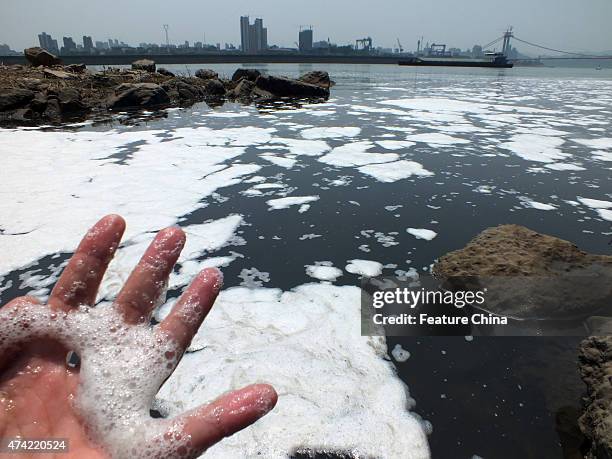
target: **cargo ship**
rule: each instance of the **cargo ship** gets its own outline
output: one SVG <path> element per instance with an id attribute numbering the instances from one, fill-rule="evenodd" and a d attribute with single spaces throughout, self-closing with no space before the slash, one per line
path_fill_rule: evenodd
<path id="1" fill-rule="evenodd" d="M 515 65 L 508 60 L 504 53 L 494 52 L 485 53 L 485 57 L 480 59 L 447 57 L 412 57 L 400 60 L 398 64 L 402 66 L 438 66 L 461 67 L 474 67 L 497 68 L 511 68 Z"/>

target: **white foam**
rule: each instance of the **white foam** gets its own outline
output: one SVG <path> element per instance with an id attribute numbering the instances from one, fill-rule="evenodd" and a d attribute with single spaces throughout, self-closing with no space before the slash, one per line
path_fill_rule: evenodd
<path id="1" fill-rule="evenodd" d="M 570 163 L 554 163 L 550 164 L 548 164 L 544 167 L 554 170 L 561 171 L 581 171 L 586 170 L 585 168 L 576 164 Z"/>
<path id="2" fill-rule="evenodd" d="M 315 265 L 305 265 L 307 275 L 316 279 L 323 281 L 335 281 L 339 277 L 343 275 L 342 270 L 334 267 L 328 263 L 324 264 L 320 263 L 315 263 Z"/>
<path id="3" fill-rule="evenodd" d="M 399 159 L 399 155 L 392 153 L 376 153 L 368 152 L 373 146 L 372 142 L 366 141 L 349 143 L 333 149 L 330 153 L 320 157 L 318 161 L 331 165 L 341 167 L 348 167 L 359 166 L 376 163 L 392 162 Z"/>
<path id="4" fill-rule="evenodd" d="M 600 217 L 604 219 L 604 220 L 611 221 L 612 223 L 612 210 L 604 209 L 598 209 L 597 211 Z"/>
<path id="5" fill-rule="evenodd" d="M 252 164 L 227 165 L 223 163 L 244 153 L 244 144 L 268 143 L 274 130 L 249 127 L 217 131 L 204 127 L 182 129 L 162 143 L 159 131 L 51 132 L 12 130 L 0 130 L 0 149 L 3 159 L 3 177 L 0 188 L 3 198 L 0 202 L 0 213 L 12 216 L 1 224 L 6 233 L 20 235 L 0 237 L 0 274 L 20 268 L 46 255 L 74 250 L 75 235 L 83 234 L 102 215 L 118 212 L 130 219 L 124 240 L 128 243 L 142 235 L 176 223 L 180 216 L 189 214 L 204 205 L 203 200 L 219 189 L 234 185 L 262 168 Z M 120 152 L 122 148 L 136 141 L 144 142 L 131 153 L 124 165 L 109 157 Z"/>
<path id="6" fill-rule="evenodd" d="M 359 135 L 362 129 L 358 127 L 316 127 L 301 131 L 301 136 L 305 139 L 313 140 L 316 139 L 335 139 L 347 137 L 355 137 Z"/>
<path id="7" fill-rule="evenodd" d="M 289 169 L 293 168 L 297 162 L 297 160 L 290 158 L 283 157 L 270 154 L 261 154 L 260 157 L 278 166 Z"/>
<path id="8" fill-rule="evenodd" d="M 297 205 L 301 205 L 305 204 L 319 200 L 319 196 L 295 196 L 293 197 L 288 197 L 269 200 L 267 202 L 271 209 L 272 210 L 276 210 L 285 209 Z"/>
<path id="9" fill-rule="evenodd" d="M 358 168 L 358 170 L 364 174 L 369 175 L 382 182 L 386 182 L 387 183 L 405 179 L 414 175 L 423 177 L 435 175 L 435 174 L 427 170 L 419 163 L 412 161 L 401 160 L 399 161 L 382 164 L 374 164 Z"/>
<path id="10" fill-rule="evenodd" d="M 434 239 L 437 235 L 437 233 L 431 230 L 427 229 L 408 228 L 406 231 L 418 239 L 430 240 Z"/>
<path id="11" fill-rule="evenodd" d="M 556 209 L 556 206 L 555 206 L 551 204 L 543 203 L 527 199 L 528 198 L 522 198 L 521 201 L 525 207 L 533 208 L 539 210 L 547 211 Z"/>
<path id="12" fill-rule="evenodd" d="M 426 143 L 431 146 L 448 146 L 460 144 L 467 144 L 471 142 L 469 140 L 453 137 L 449 135 L 441 133 L 423 133 L 421 134 L 409 135 L 406 139 L 411 141 L 416 142 Z"/>
<path id="13" fill-rule="evenodd" d="M 500 147 L 508 150 L 525 160 L 546 163 L 550 163 L 567 158 L 569 155 L 561 152 L 560 148 L 566 141 L 561 138 L 531 134 L 519 134 L 513 136 L 510 142 L 501 144 Z"/>
<path id="14" fill-rule="evenodd" d="M 374 277 L 378 276 L 382 274 L 383 266 L 381 263 L 369 260 L 353 259 L 355 260 L 349 260 L 345 268 L 347 272 L 367 277 Z"/>
<path id="15" fill-rule="evenodd" d="M 608 209 L 612 208 L 612 202 L 610 201 L 599 200 L 579 197 L 577 197 L 577 200 L 584 205 L 594 209 Z"/>
<path id="16" fill-rule="evenodd" d="M 402 363 L 407 361 L 410 357 L 410 352 L 404 349 L 403 348 L 400 344 L 396 344 L 393 349 L 391 353 L 394 359 L 398 362 Z"/>
<path id="17" fill-rule="evenodd" d="M 612 150 L 612 138 L 599 138 L 595 139 L 573 139 L 573 141 L 577 143 L 594 149 L 601 150 Z"/>
<path id="18" fill-rule="evenodd" d="M 387 140 L 381 141 L 376 141 L 376 144 L 387 150 L 398 150 L 407 149 L 416 144 L 417 143 L 409 141 Z"/>
<path id="19" fill-rule="evenodd" d="M 201 351 L 185 355 L 175 372 L 160 390 L 159 398 L 173 415 L 217 397 L 220 393 L 259 381 L 271 382 L 279 393 L 279 400 L 275 409 L 255 424 L 210 448 L 204 456 L 214 459 L 257 457 L 272 459 L 285 459 L 295 448 L 346 451 L 357 457 L 375 457 L 413 459 L 425 459 L 430 456 L 422 424 L 407 411 L 412 405 L 405 386 L 399 379 L 392 364 L 384 359 L 387 353 L 384 337 L 362 337 L 360 331 L 360 289 L 352 286 L 341 287 L 323 284 L 308 284 L 283 293 L 276 289 L 258 289 L 235 288 L 222 292 L 191 346 Z"/>
<path id="20" fill-rule="evenodd" d="M 272 143 L 284 145 L 293 155 L 318 156 L 330 150 L 330 146 L 323 140 L 308 140 L 300 139 L 278 138 L 274 138 Z"/>

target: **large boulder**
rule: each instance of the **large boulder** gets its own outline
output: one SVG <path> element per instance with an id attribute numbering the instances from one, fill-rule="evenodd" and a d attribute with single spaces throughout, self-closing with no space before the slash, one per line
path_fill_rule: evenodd
<path id="1" fill-rule="evenodd" d="M 132 108 L 151 108 L 164 106 L 170 103 L 170 99 L 166 91 L 159 85 L 152 83 L 125 83 L 116 88 L 115 93 L 107 102 L 108 109 L 114 110 Z"/>
<path id="2" fill-rule="evenodd" d="M 231 99 L 235 99 L 240 101 L 244 103 L 250 103 L 253 97 L 253 91 L 256 87 L 254 82 L 246 79 L 242 79 L 232 90 L 228 91 L 227 96 Z"/>
<path id="3" fill-rule="evenodd" d="M 155 73 L 156 69 L 156 65 L 155 62 L 149 59 L 143 59 L 135 61 L 131 64 L 132 71 L 133 70 L 137 70 Z"/>
<path id="4" fill-rule="evenodd" d="M 298 81 L 300 81 L 322 87 L 328 89 L 333 85 L 333 83 L 330 78 L 328 72 L 322 71 L 311 71 L 301 76 Z"/>
<path id="5" fill-rule="evenodd" d="M 195 74 L 196 77 L 205 80 L 218 79 L 218 73 L 212 70 L 208 69 L 198 69 Z"/>
<path id="6" fill-rule="evenodd" d="M 175 74 L 168 70 L 164 68 L 159 68 L 156 72 L 164 76 L 170 77 L 174 77 L 175 75 Z"/>
<path id="7" fill-rule="evenodd" d="M 0 94 L 0 111 L 5 111 L 17 109 L 24 107 L 28 104 L 33 100 L 35 96 L 35 92 L 25 89 L 21 89 L 18 88 L 14 89 L 3 90 Z"/>
<path id="8" fill-rule="evenodd" d="M 226 92 L 225 87 L 221 81 L 217 79 L 211 79 L 206 82 L 204 89 L 207 95 L 212 96 L 223 96 Z"/>
<path id="9" fill-rule="evenodd" d="M 612 256 L 589 254 L 580 250 L 570 242 L 536 232 L 518 225 L 503 225 L 485 230 L 464 248 L 441 257 L 433 268 L 433 275 L 444 280 L 447 287 L 456 290 L 486 290 L 486 309 L 492 313 L 522 319 L 546 319 L 585 318 L 606 307 L 612 306 Z"/>
<path id="10" fill-rule="evenodd" d="M 249 80 L 250 81 L 255 82 L 261 74 L 260 70 L 252 69 L 238 68 L 234 73 L 232 77 L 232 81 L 237 82 L 243 79 Z"/>
<path id="11" fill-rule="evenodd" d="M 81 99 L 81 95 L 77 89 L 73 88 L 64 88 L 58 92 L 58 99 L 60 107 L 62 114 L 74 114 L 84 112 L 88 110 L 88 109 L 84 104 Z"/>
<path id="12" fill-rule="evenodd" d="M 585 399 L 585 410 L 579 421 L 581 429 L 591 444 L 589 458 L 606 459 L 612 459 L 612 336 L 593 336 L 583 341 L 580 347 L 579 364 L 581 376 L 587 387 L 587 393 Z"/>
<path id="13" fill-rule="evenodd" d="M 81 63 L 82 64 L 71 64 L 64 67 L 65 70 L 69 72 L 80 74 L 84 73 L 86 70 L 86 65 Z"/>
<path id="14" fill-rule="evenodd" d="M 256 81 L 256 87 L 277 97 L 298 98 L 329 98 L 329 90 L 322 87 L 287 78 L 268 75 L 260 75 Z"/>
<path id="15" fill-rule="evenodd" d="M 61 59 L 42 48 L 38 47 L 32 47 L 24 50 L 24 55 L 31 65 L 36 66 L 42 66 L 46 67 L 58 65 L 61 65 L 62 63 Z"/>

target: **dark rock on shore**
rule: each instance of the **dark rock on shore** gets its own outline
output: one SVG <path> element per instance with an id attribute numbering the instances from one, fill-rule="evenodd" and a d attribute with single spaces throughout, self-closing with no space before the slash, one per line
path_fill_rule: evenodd
<path id="1" fill-rule="evenodd" d="M 299 80 L 306 83 L 322 87 L 329 90 L 335 83 L 331 81 L 328 72 L 322 71 L 312 71 L 300 76 Z"/>
<path id="2" fill-rule="evenodd" d="M 258 88 L 271 94 L 276 97 L 316 98 L 325 99 L 329 97 L 329 90 L 319 86 L 283 77 L 279 77 L 268 75 L 262 75 L 257 78 L 255 83 Z"/>
<path id="3" fill-rule="evenodd" d="M 108 108 L 112 110 L 140 108 L 154 108 L 166 106 L 170 103 L 170 98 L 165 90 L 160 86 L 154 83 L 125 83 L 116 88 L 114 96 L 109 99 L 108 104 Z"/>
<path id="4" fill-rule="evenodd" d="M 147 59 L 142 59 L 140 60 L 134 61 L 130 67 L 134 70 L 140 70 L 148 72 L 155 73 L 156 69 L 156 65 L 154 61 Z"/>
<path id="5" fill-rule="evenodd" d="M 39 47 L 32 47 L 24 50 L 25 57 L 31 65 L 36 66 L 41 66 L 48 67 L 62 64 L 62 60 L 50 53 L 44 49 Z"/>
<path id="6" fill-rule="evenodd" d="M 170 77 L 174 77 L 175 75 L 175 74 L 168 70 L 164 68 L 159 68 L 157 71 L 159 74 Z"/>
<path id="7" fill-rule="evenodd" d="M 581 376 L 587 387 L 587 394 L 585 400 L 585 410 L 579 421 L 581 429 L 591 444 L 590 450 L 587 456 L 590 459 L 612 459 L 612 336 L 593 336 L 581 342 L 579 359 Z"/>
<path id="8" fill-rule="evenodd" d="M 57 123 L 91 115 L 97 119 L 110 116 L 109 111 L 160 108 L 170 106 L 186 106 L 203 100 L 210 106 L 218 106 L 229 100 L 247 104 L 278 107 L 277 101 L 299 105 L 302 100 L 323 101 L 329 96 L 329 89 L 325 87 L 329 78 L 325 72 L 315 72 L 302 78 L 309 81 L 318 82 L 321 86 L 290 78 L 261 75 L 259 71 L 250 69 L 240 69 L 234 74 L 235 80 L 220 79 L 216 72 L 208 70 L 197 71 L 196 76 L 177 76 L 166 70 L 153 71 L 152 62 L 135 62 L 132 69 L 106 69 L 100 72 L 91 72 L 83 64 L 65 66 L 55 65 L 51 67 L 17 66 L 0 66 L 0 125 L 13 126 L 23 124 Z"/>
<path id="9" fill-rule="evenodd" d="M 232 81 L 237 82 L 244 79 L 253 82 L 255 82 L 260 75 L 261 77 L 261 72 L 255 69 L 251 69 L 239 68 L 234 73 L 232 77 Z"/>
<path id="10" fill-rule="evenodd" d="M 586 317 L 612 305 L 612 256 L 588 254 L 567 241 L 539 233 L 518 225 L 502 225 L 482 232 L 464 248 L 441 257 L 432 270 L 434 275 L 445 280 L 447 287 L 459 290 L 487 290 L 485 309 L 493 313 L 521 319 L 565 318 Z"/>
<path id="11" fill-rule="evenodd" d="M 0 111 L 4 111 L 22 108 L 35 98 L 35 94 L 33 91 L 25 89 L 20 89 L 16 89 L 8 90 L 9 91 L 0 94 Z"/>
<path id="12" fill-rule="evenodd" d="M 218 79 L 218 73 L 213 71 L 214 70 L 206 69 L 200 69 L 196 71 L 195 75 L 196 77 L 204 80 L 217 79 Z"/>

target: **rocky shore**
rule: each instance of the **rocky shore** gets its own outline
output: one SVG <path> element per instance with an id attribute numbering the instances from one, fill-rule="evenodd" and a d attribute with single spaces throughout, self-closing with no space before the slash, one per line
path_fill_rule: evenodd
<path id="1" fill-rule="evenodd" d="M 494 313 L 517 315 L 522 318 L 543 317 L 556 319 L 571 316 L 581 316 L 587 333 L 612 335 L 612 314 L 606 314 L 612 305 L 612 256 L 589 254 L 580 250 L 572 243 L 516 225 L 501 225 L 484 231 L 467 244 L 465 248 L 450 253 L 440 258 L 433 268 L 434 275 L 445 281 L 447 286 L 453 289 L 480 289 L 486 287 L 492 295 L 486 307 Z M 586 386 L 582 412 L 568 417 L 567 413 L 558 413 L 557 421 L 567 438 L 567 432 L 572 432 L 571 458 L 612 459 L 612 336 L 591 336 L 581 342 L 578 358 L 580 375 Z"/>
<path id="2" fill-rule="evenodd" d="M 178 106 L 186 106 L 203 101 L 215 107 L 227 101 L 263 105 L 277 103 L 281 101 L 297 103 L 301 101 L 322 102 L 328 99 L 333 83 L 326 72 L 316 71 L 308 73 L 297 79 L 261 74 L 258 70 L 239 68 L 230 79 L 224 79 L 212 70 L 200 69 L 193 74 L 179 75 L 157 66 L 154 61 L 144 60 L 134 62 L 130 69 L 110 69 L 94 72 L 81 65 L 63 65 L 57 57 L 39 48 L 30 48 L 24 51 L 30 65 L 0 66 L 0 126 L 51 124 L 80 120 L 90 117 L 110 116 L 114 112 L 152 110 Z"/>

